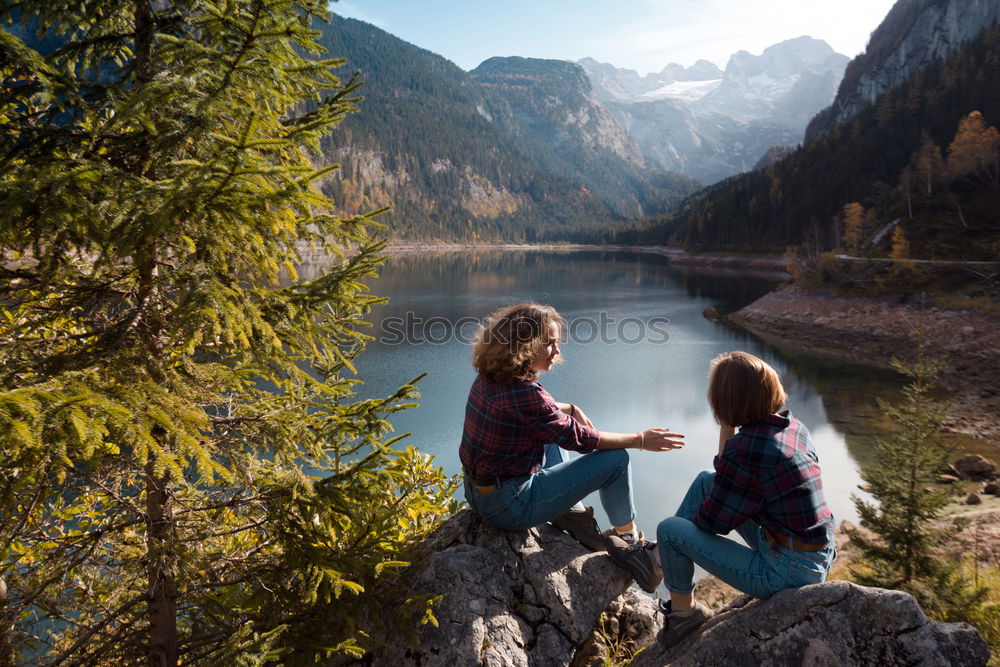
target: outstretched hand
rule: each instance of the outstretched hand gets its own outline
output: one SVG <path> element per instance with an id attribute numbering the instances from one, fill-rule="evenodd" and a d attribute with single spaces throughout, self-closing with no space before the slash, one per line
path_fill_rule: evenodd
<path id="1" fill-rule="evenodd" d="M 646 451 L 660 452 L 682 448 L 685 443 L 682 439 L 686 436 L 663 428 L 652 428 L 642 432 L 642 449 Z"/>

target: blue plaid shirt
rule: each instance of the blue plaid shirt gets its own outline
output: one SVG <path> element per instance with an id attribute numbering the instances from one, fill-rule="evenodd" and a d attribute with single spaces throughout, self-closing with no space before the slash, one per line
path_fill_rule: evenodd
<path id="1" fill-rule="evenodd" d="M 806 427 L 786 411 L 778 415 L 770 415 L 760 422 L 744 426 L 726 442 L 723 451 L 713 460 L 716 474 L 708 496 L 691 520 L 701 529 L 715 534 L 726 534 L 750 518 L 775 534 L 787 534 L 809 544 L 825 544 L 833 538 L 834 519 L 824 497 L 817 455 Z"/>
<path id="2" fill-rule="evenodd" d="M 545 444 L 553 443 L 564 449 L 588 453 L 596 448 L 600 437 L 595 429 L 585 426 L 560 410 L 552 397 L 537 381 L 518 381 L 493 383 L 478 375 L 470 390 L 459 454 L 464 469 L 473 477 L 506 479 L 536 472 L 542 468 Z"/>

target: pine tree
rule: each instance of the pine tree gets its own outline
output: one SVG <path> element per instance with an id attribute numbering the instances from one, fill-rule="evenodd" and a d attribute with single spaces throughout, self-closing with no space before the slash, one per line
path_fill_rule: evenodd
<path id="1" fill-rule="evenodd" d="M 960 576 L 958 563 L 941 556 L 940 546 L 963 527 L 963 522 L 942 519 L 946 506 L 955 500 L 956 492 L 950 488 L 934 488 L 938 473 L 947 468 L 955 449 L 940 443 L 940 429 L 949 406 L 933 398 L 936 378 L 940 371 L 940 364 L 924 358 L 919 346 L 917 358 L 912 364 L 893 359 L 893 366 L 912 380 L 902 391 L 902 399 L 895 405 L 879 399 L 879 406 L 895 427 L 892 437 L 876 439 L 873 461 L 860 472 L 874 500 L 852 497 L 864 530 L 852 529 L 848 533 L 860 556 L 852 571 L 854 579 L 864 585 L 903 590 L 913 594 L 925 608 L 951 620 L 961 616 L 963 608 L 978 603 L 983 594 Z"/>
<path id="2" fill-rule="evenodd" d="M 317 163 L 319 140 L 356 107 L 358 81 L 342 81 L 331 71 L 344 61 L 320 58 L 310 22 L 330 15 L 308 0 L 40 0 L 0 4 L 8 32 L 0 32 L 0 254 L 0 581 L 3 627 L 14 625 L 8 653 L 61 664 L 257 664 L 261 661 L 308 662 L 338 652 L 360 655 L 376 614 L 364 610 L 389 594 L 392 612 L 428 614 L 429 600 L 400 596 L 388 583 L 397 578 L 411 544 L 451 508 L 451 482 L 415 449 L 395 450 L 386 418 L 416 395 L 411 383 L 384 400 L 354 400 L 353 358 L 365 347 L 364 317 L 378 300 L 362 284 L 377 269 L 382 241 L 371 213 L 341 219 L 315 185 L 336 167 Z M 329 273 L 310 281 L 299 280 L 294 269 L 305 249 L 335 257 Z"/>

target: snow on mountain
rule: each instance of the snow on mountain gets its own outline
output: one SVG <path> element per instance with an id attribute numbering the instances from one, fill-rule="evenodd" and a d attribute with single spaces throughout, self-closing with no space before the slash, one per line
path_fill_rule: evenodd
<path id="1" fill-rule="evenodd" d="M 676 81 L 655 90 L 636 96 L 636 101 L 649 101 L 663 99 L 676 99 L 688 102 L 693 102 L 703 97 L 718 87 L 722 80 L 721 78 L 704 81 Z"/>
<path id="2" fill-rule="evenodd" d="M 676 170 L 703 181 L 712 182 L 751 168 L 771 145 L 798 144 L 810 119 L 833 100 L 849 59 L 835 52 L 826 42 L 804 36 L 767 47 L 759 56 L 741 50 L 730 57 L 724 72 L 704 59 L 687 68 L 671 63 L 658 72 L 641 76 L 634 70 L 623 69 L 588 58 L 578 62 L 590 80 L 596 97 L 616 114 L 638 144 L 646 158 L 666 169 Z"/>

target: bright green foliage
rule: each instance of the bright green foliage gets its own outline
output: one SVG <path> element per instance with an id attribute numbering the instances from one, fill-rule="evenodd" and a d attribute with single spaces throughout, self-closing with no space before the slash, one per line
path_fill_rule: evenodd
<path id="1" fill-rule="evenodd" d="M 903 391 L 903 398 L 895 405 L 880 400 L 879 404 L 895 426 L 895 434 L 887 439 L 877 439 L 873 461 L 861 471 L 861 477 L 870 488 L 874 501 L 853 497 L 863 527 L 874 535 L 855 529 L 848 534 L 860 553 L 859 562 L 851 572 L 855 580 L 865 585 L 904 590 L 914 595 L 925 608 L 946 616 L 957 615 L 981 598 L 982 592 L 961 576 L 958 563 L 942 556 L 941 545 L 964 526 L 960 521 L 947 521 L 942 518 L 946 507 L 955 500 L 956 491 L 934 486 L 941 471 L 948 467 L 955 448 L 942 445 L 939 434 L 948 405 L 933 399 L 934 382 L 939 372 L 939 363 L 926 360 L 920 353 L 916 361 L 909 364 L 893 359 L 894 368 L 912 378 Z"/>
<path id="2" fill-rule="evenodd" d="M 306 0 L 42 0 L 0 5 L 8 29 L 0 35 L 0 388 L 0 578 L 7 590 L 0 621 L 13 625 L 12 652 L 77 664 L 251 664 L 307 662 L 337 652 L 359 655 L 382 594 L 399 614 L 428 615 L 430 600 L 402 598 L 391 590 L 413 544 L 451 509 L 453 483 L 416 450 L 394 450 L 387 418 L 416 395 L 411 383 L 387 399 L 354 401 L 353 359 L 364 348 L 363 317 L 377 301 L 361 282 L 378 268 L 380 243 L 371 213 L 343 220 L 316 187 L 336 166 L 315 164 L 320 140 L 355 106 L 357 81 L 342 82 L 331 72 L 344 62 L 320 58 L 309 21 L 327 13 Z M 313 281 L 299 281 L 294 268 L 305 250 L 330 254 L 331 270 Z"/>

